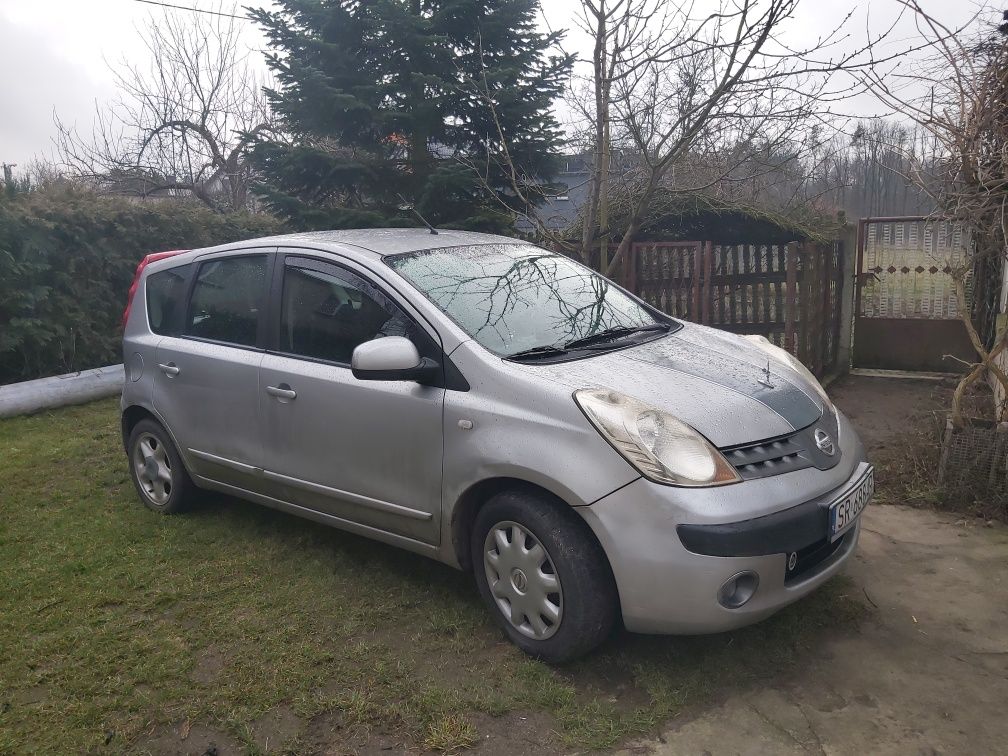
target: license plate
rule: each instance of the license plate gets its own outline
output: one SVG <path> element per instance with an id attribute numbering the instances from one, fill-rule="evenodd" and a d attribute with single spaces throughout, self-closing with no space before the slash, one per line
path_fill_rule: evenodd
<path id="1" fill-rule="evenodd" d="M 829 529 L 830 541 L 835 540 L 854 525 L 858 517 L 871 498 L 874 492 L 874 472 L 872 468 L 867 473 L 855 487 L 842 498 L 830 506 L 829 513 Z"/>

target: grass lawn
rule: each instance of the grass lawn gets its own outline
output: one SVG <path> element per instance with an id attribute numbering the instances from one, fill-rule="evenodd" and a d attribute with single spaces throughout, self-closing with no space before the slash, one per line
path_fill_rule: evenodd
<path id="1" fill-rule="evenodd" d="M 849 631 L 865 611 L 856 591 L 842 577 L 773 619 L 743 631 L 702 638 L 641 637 L 622 633 L 588 659 L 559 669 L 527 659 L 495 631 L 468 575 L 411 554 L 251 504 L 214 496 L 200 510 L 178 517 L 162 517 L 140 506 L 128 477 L 119 435 L 117 402 L 106 401 L 0 423 L 0 753 L 160 752 L 171 737 L 191 732 L 251 752 L 341 752 L 382 745 L 453 752 L 521 727 L 546 750 L 603 748 L 654 729 L 670 716 L 711 701 L 728 690 L 789 673 L 830 633 Z"/>

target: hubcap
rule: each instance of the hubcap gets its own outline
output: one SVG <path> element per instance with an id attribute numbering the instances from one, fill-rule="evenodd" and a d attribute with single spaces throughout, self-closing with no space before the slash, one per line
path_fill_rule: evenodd
<path id="1" fill-rule="evenodd" d="M 504 617 L 522 634 L 536 640 L 544 640 L 552 636 L 559 628 L 563 612 L 562 591 L 559 578 L 548 553 L 532 533 L 520 524 L 504 520 L 489 530 L 484 545 L 484 564 L 488 583 L 493 597 Z"/>
<path id="2" fill-rule="evenodd" d="M 163 444 L 152 434 L 144 433 L 138 439 L 134 447 L 133 458 L 134 469 L 141 488 L 150 501 L 156 505 L 164 505 L 170 497 L 172 489 L 172 475 L 170 461 Z"/>

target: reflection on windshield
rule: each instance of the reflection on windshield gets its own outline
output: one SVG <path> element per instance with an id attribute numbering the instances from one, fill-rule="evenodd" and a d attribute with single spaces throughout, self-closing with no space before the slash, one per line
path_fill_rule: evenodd
<path id="1" fill-rule="evenodd" d="M 601 276 L 563 256 L 526 244 L 493 244 L 429 250 L 388 257 L 385 261 L 433 302 L 484 347 L 499 355 L 508 355 L 541 346 L 557 346 L 610 329 L 648 326 L 658 322 L 648 311 Z"/>

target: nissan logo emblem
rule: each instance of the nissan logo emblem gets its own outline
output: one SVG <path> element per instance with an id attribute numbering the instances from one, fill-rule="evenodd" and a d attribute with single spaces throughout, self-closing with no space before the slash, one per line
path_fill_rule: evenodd
<path id="1" fill-rule="evenodd" d="M 816 429 L 814 433 L 814 438 L 816 445 L 820 451 L 829 456 L 833 456 L 835 452 L 835 446 L 833 440 L 827 432 L 821 429 Z"/>

